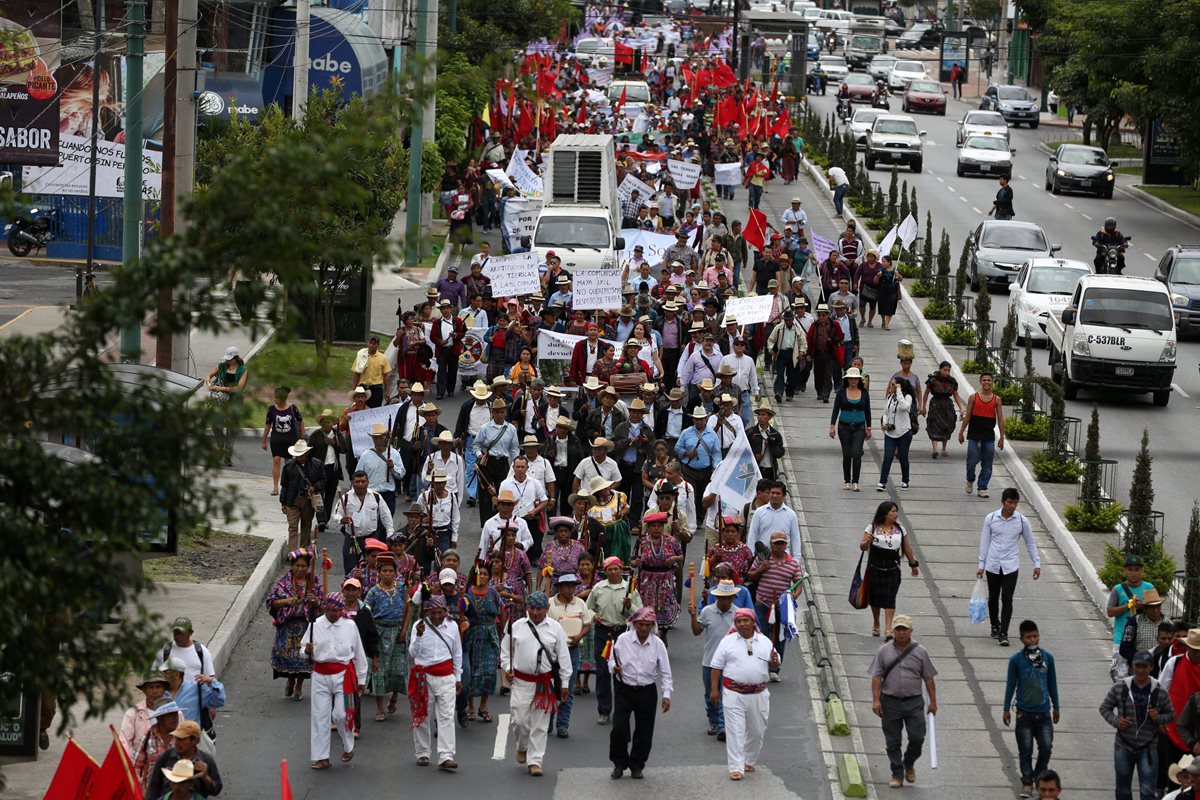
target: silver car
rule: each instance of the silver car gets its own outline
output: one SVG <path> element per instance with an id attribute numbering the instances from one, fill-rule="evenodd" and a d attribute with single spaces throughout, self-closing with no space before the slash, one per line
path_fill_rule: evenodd
<path id="1" fill-rule="evenodd" d="M 1012 169 L 1012 153 L 1007 139 L 989 134 L 973 134 L 968 137 L 959 150 L 956 173 L 960 178 L 968 174 L 976 174 L 984 176 L 1005 176 L 1011 179 Z"/>
<path id="2" fill-rule="evenodd" d="M 895 56 L 884 54 L 880 54 L 873 57 L 867 67 L 866 70 L 871 77 L 877 81 L 886 81 L 893 66 L 898 61 Z"/>
<path id="3" fill-rule="evenodd" d="M 867 135 L 875 119 L 888 113 L 881 109 L 860 107 L 855 110 L 849 124 L 851 133 L 854 138 L 857 149 L 865 149 Z"/>
<path id="4" fill-rule="evenodd" d="M 1007 139 L 1009 134 L 1008 124 L 998 112 L 973 110 L 968 112 L 959 123 L 956 136 L 956 145 L 961 147 L 967 137 L 976 134 L 989 134 Z"/>
<path id="5" fill-rule="evenodd" d="M 1020 267 L 1029 259 L 1040 257 L 1048 257 L 1062 249 L 1060 244 L 1050 244 L 1042 227 L 1034 223 L 1010 220 L 987 220 L 980 224 L 969 236 L 970 259 L 969 264 L 970 288 L 977 292 L 982 281 L 1007 287 L 1017 278 Z"/>
<path id="6" fill-rule="evenodd" d="M 849 72 L 849 68 L 844 57 L 835 55 L 824 54 L 820 57 L 819 62 L 822 70 L 830 83 L 842 81 Z"/>

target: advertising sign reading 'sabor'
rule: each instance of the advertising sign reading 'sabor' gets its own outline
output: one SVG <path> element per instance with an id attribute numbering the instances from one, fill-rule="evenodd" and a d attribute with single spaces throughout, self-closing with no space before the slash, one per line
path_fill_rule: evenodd
<path id="1" fill-rule="evenodd" d="M 60 63 L 61 42 L 61 4 L 55 0 L 0 0 L 0 163 L 28 165 L 55 165 L 58 161 L 59 111 L 60 85 L 55 73 Z"/>

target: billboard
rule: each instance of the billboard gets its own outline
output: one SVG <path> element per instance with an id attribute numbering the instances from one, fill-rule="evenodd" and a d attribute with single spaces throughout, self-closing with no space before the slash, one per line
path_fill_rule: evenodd
<path id="1" fill-rule="evenodd" d="M 54 165 L 58 163 L 59 109 L 60 86 L 57 75 L 62 49 L 61 3 L 56 0 L 0 0 L 0 163 L 39 165 Z"/>

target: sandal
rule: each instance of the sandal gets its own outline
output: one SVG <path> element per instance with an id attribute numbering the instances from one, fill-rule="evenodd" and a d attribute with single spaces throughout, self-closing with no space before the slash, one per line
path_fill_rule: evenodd
<path id="1" fill-rule="evenodd" d="M 754 772 L 756 769 L 755 765 L 751 764 L 745 764 L 744 767 L 744 772 L 749 773 Z"/>
<path id="2" fill-rule="evenodd" d="M 872 629 L 872 637 L 879 637 L 881 633 L 881 629 L 880 629 L 879 625 L 874 625 Z"/>
<path id="3" fill-rule="evenodd" d="M 485 723 L 489 723 L 493 721 L 492 716 L 489 711 L 480 709 L 478 716 L 481 722 Z"/>
<path id="4" fill-rule="evenodd" d="M 466 713 L 466 719 L 469 721 L 474 721 L 476 718 L 476 712 L 472 709 L 468 709 Z"/>
<path id="5" fill-rule="evenodd" d="M 743 773 L 734 771 L 730 773 L 730 778 L 734 781 L 741 781 L 743 778 Z"/>
<path id="6" fill-rule="evenodd" d="M 303 700 L 303 689 L 302 685 L 296 687 L 296 689 L 293 694 L 293 700 L 299 702 Z"/>
<path id="7" fill-rule="evenodd" d="M 377 712 L 375 716 L 375 722 L 382 722 L 386 720 L 386 714 L 382 712 Z"/>
<path id="8" fill-rule="evenodd" d="M 350 751 L 342 754 L 340 759 L 343 763 L 350 762 L 354 756 L 354 752 Z"/>
<path id="9" fill-rule="evenodd" d="M 278 489 L 275 489 L 270 492 L 271 497 L 272 496 L 278 496 L 279 492 L 278 493 Z"/>
<path id="10" fill-rule="evenodd" d="M 391 715 L 397 713 L 398 697 L 392 697 L 389 702 L 387 708 L 387 714 Z"/>
<path id="11" fill-rule="evenodd" d="M 718 732 L 717 726 L 711 724 L 707 730 L 707 736 L 716 736 Z"/>
<path id="12" fill-rule="evenodd" d="M 590 686 L 586 684 L 581 687 L 580 692 L 582 694 L 590 694 L 591 690 Z"/>
<path id="13" fill-rule="evenodd" d="M 321 760 L 312 762 L 310 766 L 312 770 L 322 770 L 327 769 L 331 767 L 331 763 L 329 759 L 323 759 Z"/>

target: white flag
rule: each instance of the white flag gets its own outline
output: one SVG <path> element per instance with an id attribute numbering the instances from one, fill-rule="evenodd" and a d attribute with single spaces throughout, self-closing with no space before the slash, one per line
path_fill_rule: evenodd
<path id="1" fill-rule="evenodd" d="M 723 504 L 739 509 L 746 503 L 754 498 L 756 485 L 761 478 L 761 473 L 744 431 L 740 431 L 727 454 L 713 472 L 706 494 L 716 492 Z"/>
<path id="2" fill-rule="evenodd" d="M 898 235 L 903 248 L 908 250 L 916 239 L 918 234 L 918 223 L 910 213 L 900 224 L 898 230 Z"/>
<path id="3" fill-rule="evenodd" d="M 895 243 L 897 238 L 898 232 L 897 226 L 893 226 L 880 243 L 879 248 L 880 257 L 890 255 L 891 250 Z"/>

